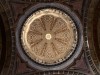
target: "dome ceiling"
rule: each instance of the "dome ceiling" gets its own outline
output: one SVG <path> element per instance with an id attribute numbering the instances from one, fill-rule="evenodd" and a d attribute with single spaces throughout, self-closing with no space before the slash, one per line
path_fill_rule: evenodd
<path id="1" fill-rule="evenodd" d="M 0 67 L 0 75 L 67 75 L 99 75 L 100 69 L 100 55 L 99 57 L 100 51 L 100 9 L 100 1 L 98 0 L 0 0 Z"/>
<path id="2" fill-rule="evenodd" d="M 36 4 L 38 5 L 34 6 L 27 11 L 26 14 L 21 17 L 18 23 L 18 26 L 16 30 L 16 43 L 18 51 L 21 57 L 26 61 L 28 61 L 28 64 L 31 65 L 31 66 L 41 70 L 48 70 L 64 68 L 71 64 L 74 60 L 74 59 L 78 57 L 82 49 L 83 39 L 83 37 L 82 32 L 83 32 L 81 23 L 79 19 L 74 12 L 70 12 L 72 11 L 67 7 L 63 5 L 56 3 L 43 3 L 39 4 Z M 47 7 L 50 6 L 52 7 Z M 52 67 L 55 66 L 54 68 Z"/>

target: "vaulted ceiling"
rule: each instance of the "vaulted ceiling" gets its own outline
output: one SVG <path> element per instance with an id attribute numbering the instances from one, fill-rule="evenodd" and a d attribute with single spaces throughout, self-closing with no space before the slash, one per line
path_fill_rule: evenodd
<path id="1" fill-rule="evenodd" d="M 0 75 L 99 75 L 100 73 L 100 0 L 0 0 Z M 20 39 L 19 40 L 16 38 L 20 38 L 20 32 L 21 32 L 22 27 L 20 27 L 27 18 L 29 18 L 30 14 L 34 13 L 34 12 L 42 9 L 48 8 L 48 7 L 60 10 L 68 14 L 72 19 L 74 23 L 78 25 L 75 27 L 79 29 L 78 31 L 79 31 L 78 37 L 81 39 L 77 40 L 80 42 L 78 44 L 79 46 L 77 50 L 76 48 L 74 54 L 73 52 L 69 59 L 66 60 L 66 62 L 50 66 L 44 65 L 40 63 L 35 63 L 35 61 L 31 60 L 26 52 L 26 54 L 22 53 L 22 52 L 25 48 L 17 42 L 20 42 Z M 80 24 L 82 26 L 82 30 L 81 30 L 78 28 L 80 28 Z M 54 44 L 52 44 L 52 46 L 55 50 Z M 62 43 L 62 40 L 57 40 Z M 81 31 L 83 31 L 82 33 L 81 35 Z M 53 13 L 56 14 L 57 12 Z M 47 38 L 47 40 L 49 36 L 50 37 L 49 35 Z M 83 38 L 83 39 L 81 38 L 82 36 Z M 31 65 L 34 64 L 36 65 Z M 38 64 L 38 69 L 37 67 Z"/>

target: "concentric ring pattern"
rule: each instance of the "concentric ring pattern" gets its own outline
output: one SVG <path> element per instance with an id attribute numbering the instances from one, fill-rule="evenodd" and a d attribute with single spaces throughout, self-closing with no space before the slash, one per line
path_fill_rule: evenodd
<path id="1" fill-rule="evenodd" d="M 74 51 L 76 47 L 77 43 L 78 35 L 76 26 L 74 22 L 71 18 L 70 16 L 69 16 L 65 13 L 64 12 L 57 9 L 45 8 L 47 9 L 42 9 L 37 11 L 29 16 L 27 20 L 25 21 L 21 31 L 21 42 L 24 49 L 26 53 L 30 58 L 38 63 L 48 65 L 52 65 L 60 63 L 64 61 L 70 57 L 70 56 Z"/>

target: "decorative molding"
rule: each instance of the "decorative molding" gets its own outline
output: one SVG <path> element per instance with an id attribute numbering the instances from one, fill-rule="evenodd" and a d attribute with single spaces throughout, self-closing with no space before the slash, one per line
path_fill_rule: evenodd
<path id="1" fill-rule="evenodd" d="M 92 1 L 94 0 L 85 0 L 83 6 L 83 10 L 82 8 L 83 14 L 82 13 L 83 17 L 84 31 L 84 42 L 85 40 L 84 45 L 85 55 L 86 59 L 91 71 L 93 74 L 94 75 L 99 75 L 100 73 L 99 74 L 100 71 L 99 71 L 94 63 L 94 61 L 91 55 L 91 51 L 89 47 L 88 38 L 87 32 L 88 34 L 87 29 L 88 31 L 87 27 L 88 23 L 88 18 L 89 16 L 87 15 L 91 13 L 89 13 L 89 9 L 91 2 Z"/>
<path id="2" fill-rule="evenodd" d="M 83 73 L 84 72 L 77 70 L 79 71 L 75 70 L 71 70 L 63 71 L 65 70 L 62 70 L 58 71 L 50 71 L 38 72 L 34 73 L 34 72 L 27 73 L 23 74 L 25 73 L 21 74 L 17 74 L 20 75 L 60 75 L 58 74 L 63 75 L 89 75 L 91 74 Z"/>

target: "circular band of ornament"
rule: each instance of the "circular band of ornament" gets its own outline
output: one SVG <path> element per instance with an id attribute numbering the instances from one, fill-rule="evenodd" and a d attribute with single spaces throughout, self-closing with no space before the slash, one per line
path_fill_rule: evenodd
<path id="1" fill-rule="evenodd" d="M 18 23 L 18 26 L 16 30 L 16 45 L 19 53 L 23 60 L 24 60 L 31 66 L 38 69 L 43 70 L 58 70 L 64 68 L 68 66 L 77 58 L 81 51 L 83 43 L 83 36 L 82 25 L 79 19 L 75 14 L 74 12 L 73 12 L 67 7 L 57 3 L 41 3 L 32 7 L 27 11 L 25 13 L 20 19 Z"/>
<path id="2" fill-rule="evenodd" d="M 69 70 L 65 71 L 59 70 L 61 71 L 47 71 L 35 73 L 34 74 L 32 73 L 29 75 L 33 74 L 34 75 L 88 75 L 88 74 L 80 71 L 74 70 Z"/>

